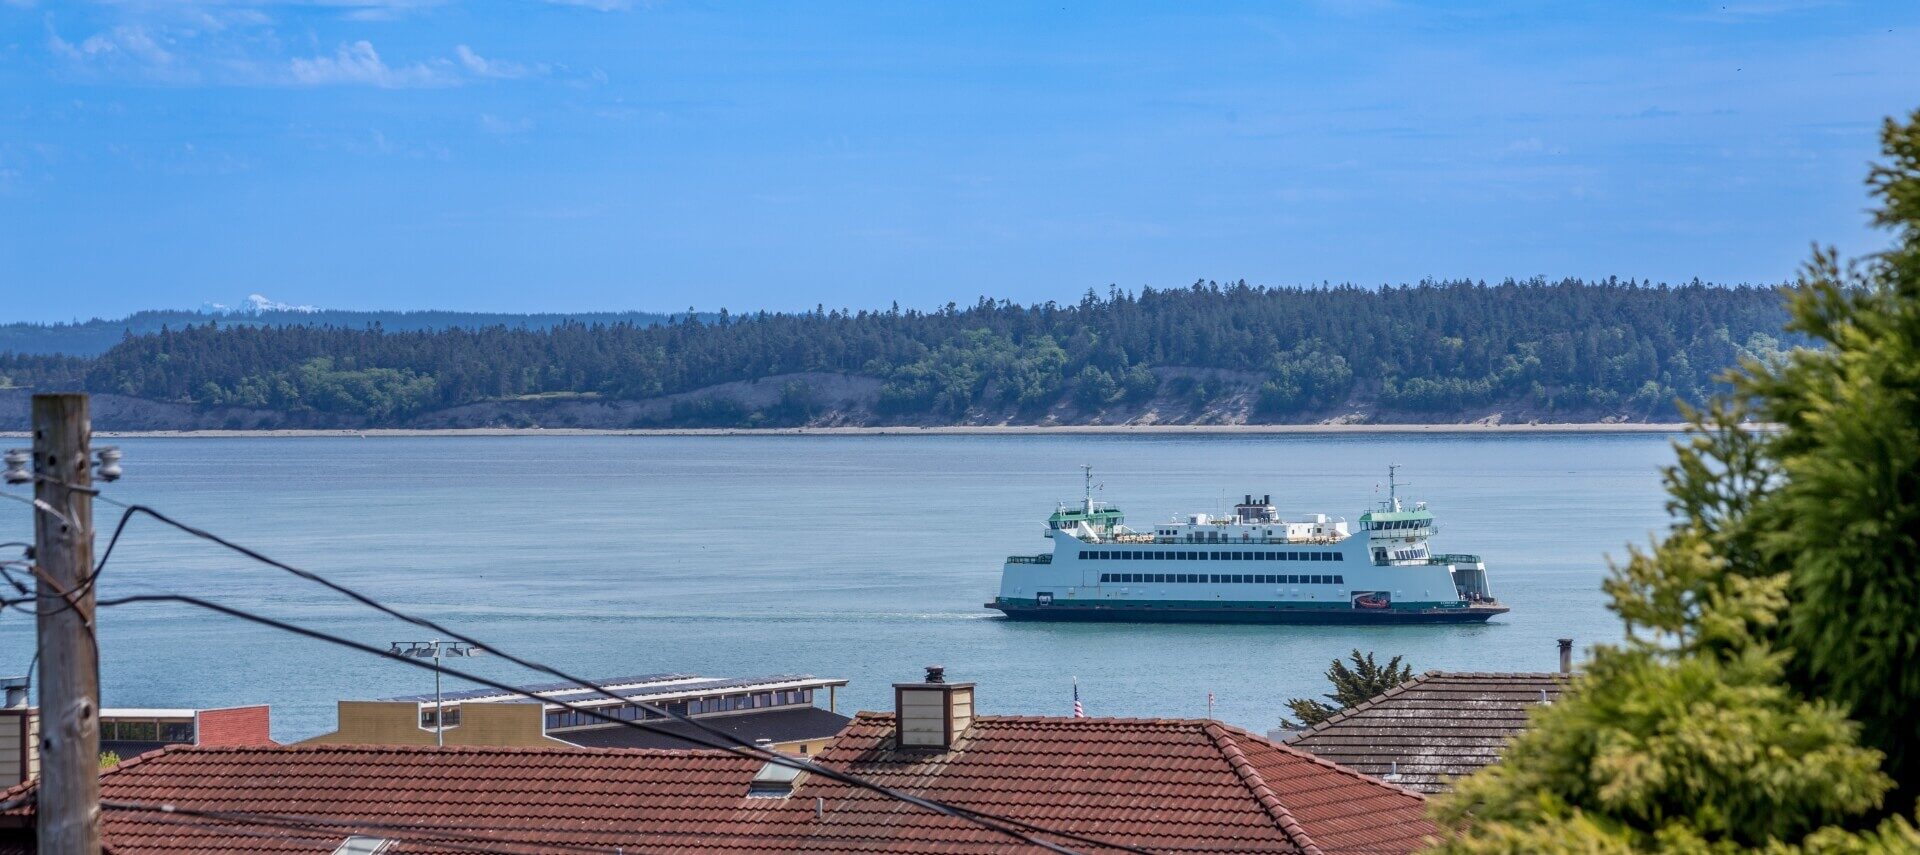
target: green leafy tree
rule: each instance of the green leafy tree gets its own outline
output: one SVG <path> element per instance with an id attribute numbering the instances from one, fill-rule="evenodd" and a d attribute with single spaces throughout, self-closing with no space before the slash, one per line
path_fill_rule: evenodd
<path id="1" fill-rule="evenodd" d="M 1535 726 L 1515 741 L 1502 762 L 1468 778 L 1436 805 L 1436 817 L 1454 832 L 1437 847 L 1443 852 L 1920 852 L 1920 834 L 1910 820 L 1920 785 L 1920 658 L 1920 425 L 1920 112 L 1905 124 L 1888 122 L 1882 135 L 1890 162 L 1874 170 L 1869 183 L 1885 204 L 1876 219 L 1898 238 L 1892 251 L 1845 267 L 1831 251 L 1819 251 L 1788 298 L 1789 330 L 1820 344 L 1768 358 L 1762 341 L 1732 378 L 1732 391 L 1698 414 L 1666 477 L 1676 527 L 1649 551 L 1635 550 L 1604 586 L 1630 633 L 1622 646 L 1600 648 L 1573 692 L 1536 713 Z M 1778 430 L 1753 430 L 1750 421 L 1774 422 Z"/>
<path id="2" fill-rule="evenodd" d="M 1109 373 L 1093 365 L 1087 365 L 1075 380 L 1074 399 L 1082 409 L 1091 412 L 1096 412 L 1115 400 L 1120 393 L 1120 386 Z"/>
<path id="3" fill-rule="evenodd" d="M 98 754 L 98 769 L 105 770 L 117 766 L 121 761 L 120 757 L 116 752 L 106 751 Z"/>
<path id="4" fill-rule="evenodd" d="M 1335 690 L 1324 696 L 1332 705 L 1313 698 L 1296 698 L 1285 702 L 1298 721 L 1283 721 L 1283 727 L 1296 728 L 1317 724 L 1411 679 L 1411 667 L 1402 664 L 1402 657 L 1396 656 L 1383 665 L 1377 663 L 1373 654 L 1354 650 L 1348 655 L 1353 667 L 1338 659 L 1333 660 L 1325 676 Z"/>
<path id="5" fill-rule="evenodd" d="M 1145 366 L 1137 364 L 1128 368 L 1124 374 L 1122 380 L 1124 398 L 1131 402 L 1141 402 L 1151 399 L 1159 389 L 1159 378 Z"/>

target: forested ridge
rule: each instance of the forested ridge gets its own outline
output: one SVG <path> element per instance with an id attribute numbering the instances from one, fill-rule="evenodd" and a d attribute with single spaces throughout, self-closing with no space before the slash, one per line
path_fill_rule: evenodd
<path id="1" fill-rule="evenodd" d="M 886 310 L 695 316 L 664 325 L 597 323 L 393 331 L 374 326 L 194 324 L 126 338 L 95 358 L 16 355 L 0 357 L 0 385 L 73 388 L 217 411 L 279 414 L 274 425 L 407 426 L 436 411 L 468 406 L 469 420 L 540 424 L 542 409 L 560 401 L 610 403 L 672 398 L 669 408 L 569 412 L 598 426 L 995 423 L 1170 421 L 1460 421 L 1502 412 L 1509 420 L 1663 419 L 1675 416 L 1674 400 L 1702 401 L 1717 388 L 1715 377 L 1745 355 L 1768 359 L 1781 349 L 1781 298 L 1772 288 L 1651 285 L 1626 281 L 1535 280 L 1488 285 L 1457 280 L 1396 287 L 1264 288 L 1238 283 L 1088 295 L 1077 304 L 1024 306 L 992 299 L 930 312 Z M 701 390 L 769 378 L 779 389 L 752 400 Z M 820 388 L 828 375 L 866 379 L 865 394 Z"/>
<path id="2" fill-rule="evenodd" d="M 543 328 L 571 321 L 614 323 L 627 322 L 643 325 L 671 322 L 676 316 L 650 312 L 612 312 L 577 314 L 516 314 L 455 311 L 361 311 L 275 306 L 261 298 L 266 308 L 200 311 L 172 310 L 149 310 L 114 319 L 97 318 L 69 323 L 0 322 L 0 353 L 32 354 L 99 355 L 120 341 L 129 332 L 138 335 L 211 322 L 238 326 L 330 325 L 356 327 L 377 324 L 390 331 L 427 330 L 500 325 L 510 327 Z"/>

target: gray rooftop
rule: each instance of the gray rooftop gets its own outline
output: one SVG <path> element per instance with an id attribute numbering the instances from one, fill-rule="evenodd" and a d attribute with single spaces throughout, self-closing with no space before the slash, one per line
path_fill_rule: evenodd
<path id="1" fill-rule="evenodd" d="M 1529 709 L 1558 697 L 1567 688 L 1569 676 L 1558 673 L 1463 673 L 1430 671 L 1285 740 L 1286 744 L 1347 767 L 1426 793 L 1445 792 L 1451 779 L 1467 775 L 1497 760 L 1510 740 L 1527 726 Z"/>

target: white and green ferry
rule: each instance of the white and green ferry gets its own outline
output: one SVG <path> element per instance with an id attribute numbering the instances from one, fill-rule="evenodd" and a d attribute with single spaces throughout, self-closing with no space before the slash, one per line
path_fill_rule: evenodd
<path id="1" fill-rule="evenodd" d="M 1054 541 L 1051 553 L 1008 557 L 998 597 L 985 605 L 1015 619 L 1164 622 L 1303 623 L 1412 623 L 1479 622 L 1509 611 L 1490 594 L 1485 566 L 1478 555 L 1433 553 L 1427 544 L 1435 529 L 1433 515 L 1422 501 L 1405 508 L 1397 494 L 1399 485 L 1390 466 L 1388 499 L 1359 518 L 1356 531 L 1344 520 L 1321 514 L 1283 520 L 1268 496 L 1247 495 L 1229 517 L 1196 513 L 1140 531 L 1127 527 L 1119 508 L 1093 499 L 1090 472 L 1085 498 L 1076 506 L 1064 503 L 1051 515 L 1044 535 Z"/>

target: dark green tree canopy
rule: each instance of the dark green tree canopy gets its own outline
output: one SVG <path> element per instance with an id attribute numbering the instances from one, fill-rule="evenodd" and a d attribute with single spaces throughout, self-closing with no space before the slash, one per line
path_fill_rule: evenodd
<path id="1" fill-rule="evenodd" d="M 1733 389 L 1700 415 L 1666 476 L 1676 527 L 1650 551 L 1636 550 L 1605 585 L 1630 634 L 1625 646 L 1600 648 L 1571 693 L 1536 715 L 1534 728 L 1517 739 L 1503 761 L 1469 778 L 1437 806 L 1442 825 L 1456 830 L 1439 848 L 1449 852 L 1916 852 L 1920 843 L 1913 821 L 1920 785 L 1920 539 L 1920 118 L 1886 124 L 1883 137 L 1888 160 L 1869 180 L 1884 205 L 1877 220 L 1897 237 L 1892 251 L 1843 267 L 1831 251 L 1819 251 L 1788 298 L 1789 328 L 1814 343 L 1773 361 L 1747 360 L 1733 378 Z M 1753 421 L 1774 423 L 1778 430 L 1756 430 Z"/>
<path id="2" fill-rule="evenodd" d="M 1404 420 L 1446 419 L 1496 406 L 1579 419 L 1605 414 L 1639 418 L 1674 417 L 1673 400 L 1702 401 L 1719 388 L 1712 377 L 1742 357 L 1777 354 L 1782 313 L 1772 292 L 1761 288 L 1540 279 L 1495 284 L 1436 280 L 1401 287 L 1261 288 L 1243 282 L 1092 295 L 1074 305 L 1021 305 L 987 299 L 934 312 L 818 310 L 806 313 L 678 316 L 669 323 L 607 322 L 421 329 L 311 325 L 196 323 L 127 337 L 96 358 L 0 355 L 0 384 L 83 389 L 162 401 L 307 414 L 312 424 L 395 425 L 421 413 L 472 403 L 557 395 L 636 400 L 806 372 L 866 375 L 882 382 L 874 410 L 880 420 L 1041 419 L 1060 406 L 1088 418 L 1162 398 L 1205 404 L 1239 395 L 1255 420 L 1285 421 L 1364 410 L 1395 414 Z"/>
<path id="3" fill-rule="evenodd" d="M 1314 725 L 1410 680 L 1412 676 L 1411 667 L 1402 663 L 1402 656 L 1395 656 L 1383 665 L 1377 663 L 1372 652 L 1363 654 L 1357 647 L 1348 655 L 1353 667 L 1338 659 L 1332 660 L 1325 676 L 1333 687 L 1332 692 L 1324 696 L 1331 704 L 1310 698 L 1296 698 L 1285 702 L 1298 721 L 1283 721 L 1283 727 L 1295 728 Z"/>

